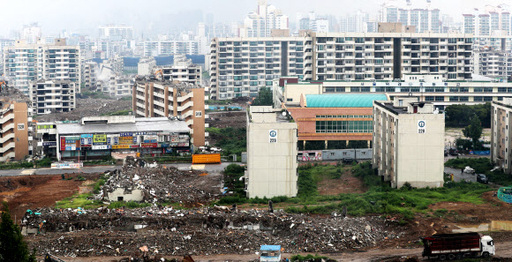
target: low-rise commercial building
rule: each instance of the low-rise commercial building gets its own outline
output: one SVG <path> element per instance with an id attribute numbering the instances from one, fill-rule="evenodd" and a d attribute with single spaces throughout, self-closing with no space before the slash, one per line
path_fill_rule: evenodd
<path id="1" fill-rule="evenodd" d="M 192 144 L 196 147 L 205 145 L 205 92 L 203 87 L 184 83 L 174 83 L 167 81 L 150 80 L 145 78 L 138 78 L 133 88 L 133 112 L 138 117 L 175 117 L 184 120 L 191 130 Z"/>
<path id="2" fill-rule="evenodd" d="M 378 170 L 378 174 L 386 181 L 390 182 L 392 187 L 399 188 L 408 183 L 414 187 L 442 187 L 444 183 L 444 114 L 440 114 L 435 111 L 433 104 L 426 102 L 421 102 L 415 97 L 398 97 L 393 101 L 374 101 L 373 105 L 374 113 L 373 151 L 372 166 Z"/>
<path id="3" fill-rule="evenodd" d="M 297 181 L 298 177 L 297 170 L 297 124 L 282 116 L 279 110 L 277 112 L 270 107 L 266 106 L 252 106 L 248 115 L 247 132 L 247 170 L 246 177 L 247 197 L 251 198 L 258 197 L 265 197 L 270 198 L 276 196 L 283 196 L 294 197 L 297 193 Z"/>
<path id="4" fill-rule="evenodd" d="M 279 81 L 274 81 L 274 96 L 279 98 L 277 103 L 281 103 L 298 105 L 302 94 L 387 94 L 392 100 L 394 97 L 409 96 L 418 96 L 421 101 L 430 102 L 437 108 L 443 111 L 445 107 L 454 104 L 476 104 L 495 101 L 502 101 L 504 97 L 512 97 L 512 84 L 507 82 L 485 81 L 442 81 L 441 76 L 435 75 L 405 75 L 403 79 L 391 81 L 290 81 L 279 83 Z"/>
<path id="5" fill-rule="evenodd" d="M 387 96 L 383 94 L 303 94 L 302 93 L 298 107 L 291 104 L 285 104 L 284 107 L 291 115 L 298 126 L 298 131 L 299 149 L 304 150 L 339 149 L 358 147 L 365 147 L 369 148 L 371 144 L 373 128 L 373 100 L 388 100 Z"/>
<path id="6" fill-rule="evenodd" d="M 78 159 L 85 160 L 105 157 L 117 152 L 130 153 L 139 153 L 143 155 L 158 156 L 171 153 L 180 152 L 190 152 L 190 142 L 189 129 L 184 121 L 174 120 L 165 117 L 145 118 L 136 118 L 133 116 L 110 116 L 106 117 L 83 117 L 79 123 L 56 123 L 56 156 L 58 160 L 65 159 Z M 43 146 L 45 142 L 43 139 Z"/>

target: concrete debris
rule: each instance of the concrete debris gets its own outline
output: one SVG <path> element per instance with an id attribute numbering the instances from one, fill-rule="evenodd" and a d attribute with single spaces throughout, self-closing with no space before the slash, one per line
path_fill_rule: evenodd
<path id="1" fill-rule="evenodd" d="M 221 176 L 211 178 L 208 176 L 200 176 L 202 172 L 196 171 L 181 171 L 174 167 L 161 167 L 156 164 L 149 164 L 137 159 L 127 158 L 125 166 L 121 169 L 107 173 L 108 179 L 102 187 L 101 197 L 106 200 L 115 201 L 121 200 L 126 201 L 141 201 L 151 203 L 157 203 L 168 202 L 179 203 L 186 206 L 198 206 L 210 203 L 218 198 L 220 192 Z"/>
<path id="2" fill-rule="evenodd" d="M 277 209 L 272 214 L 267 211 L 254 210 L 233 212 L 206 207 L 187 210 L 179 210 L 171 208 L 155 206 L 130 210 L 101 208 L 79 213 L 72 209 L 58 210 L 45 208 L 36 211 L 42 215 L 26 215 L 22 220 L 23 227 L 38 227 L 42 220 L 46 221 L 40 233 L 28 239 L 31 248 L 35 247 L 40 254 L 50 253 L 60 256 L 123 256 L 138 255 L 142 246 L 147 254 L 169 256 L 225 254 L 255 254 L 261 244 L 279 244 L 289 253 L 309 252 L 325 253 L 361 250 L 377 246 L 386 239 L 396 239 L 403 236 L 403 232 L 394 231 L 398 222 L 379 217 L 334 218 L 310 216 L 301 214 L 289 214 Z"/>

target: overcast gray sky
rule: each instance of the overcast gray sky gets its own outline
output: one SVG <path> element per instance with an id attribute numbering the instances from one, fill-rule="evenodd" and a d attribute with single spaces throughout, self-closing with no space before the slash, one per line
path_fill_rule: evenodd
<path id="1" fill-rule="evenodd" d="M 135 26 L 140 31 L 164 28 L 166 23 L 174 23 L 168 26 L 181 26 L 180 21 L 184 23 L 197 17 L 203 17 L 208 13 L 213 13 L 215 22 L 229 22 L 241 21 L 246 14 L 256 8 L 258 0 L 0 0 L 0 6 L 2 13 L 0 20 L 0 36 L 7 36 L 11 30 L 18 30 L 25 24 L 37 22 L 42 26 L 43 34 L 56 34 L 64 30 L 71 32 L 96 32 L 98 25 L 121 23 Z M 359 9 L 375 14 L 384 0 L 268 0 L 268 4 L 273 4 L 289 16 L 291 22 L 295 21 L 296 13 L 314 11 L 320 14 L 328 14 L 339 16 Z M 476 7 L 482 7 L 484 1 L 478 0 L 432 0 L 432 6 L 440 8 L 442 13 L 452 13 L 455 19 L 464 11 Z M 511 0 L 485 0 L 486 4 L 498 4 Z M 415 4 L 423 4 L 427 0 L 411 0 Z M 405 3 L 405 0 L 396 1 Z"/>

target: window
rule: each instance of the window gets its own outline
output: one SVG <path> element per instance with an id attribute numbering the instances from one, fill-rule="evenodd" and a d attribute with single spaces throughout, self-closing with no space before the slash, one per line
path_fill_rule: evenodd
<path id="1" fill-rule="evenodd" d="M 316 133 L 373 133 L 373 121 L 316 121 Z"/>

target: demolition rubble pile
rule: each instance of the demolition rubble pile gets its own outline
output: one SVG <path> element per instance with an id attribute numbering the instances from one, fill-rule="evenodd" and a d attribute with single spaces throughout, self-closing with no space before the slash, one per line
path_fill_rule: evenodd
<path id="1" fill-rule="evenodd" d="M 195 206 L 210 203 L 216 199 L 220 193 L 221 176 L 213 177 L 197 171 L 181 171 L 174 167 L 165 168 L 163 167 L 151 167 L 151 165 L 144 165 L 147 167 L 139 167 L 131 163 L 127 163 L 123 168 L 115 171 L 106 173 L 109 178 L 102 187 L 102 197 L 106 198 L 108 194 L 120 188 L 129 193 L 135 190 L 141 190 L 144 202 L 158 203 L 167 202 L 180 203 L 189 206 Z"/>
<path id="2" fill-rule="evenodd" d="M 279 210 L 273 213 L 258 210 L 242 211 L 205 208 L 186 210 L 177 210 L 170 208 L 153 206 L 145 208 L 126 210 L 100 208 L 92 210 L 65 210 L 43 209 L 34 211 L 39 215 L 26 215 L 23 220 L 23 226 L 28 227 L 40 227 L 40 233 L 27 238 L 31 247 L 35 247 L 40 254 L 47 252 L 61 256 L 124 256 L 137 255 L 140 247 L 147 246 L 150 253 L 169 256 L 224 254 L 255 254 L 261 244 L 280 244 L 286 252 L 314 252 L 329 253 L 360 250 L 382 245 L 382 241 L 404 237 L 397 223 L 381 217 L 321 217 L 298 214 L 289 214 Z"/>

